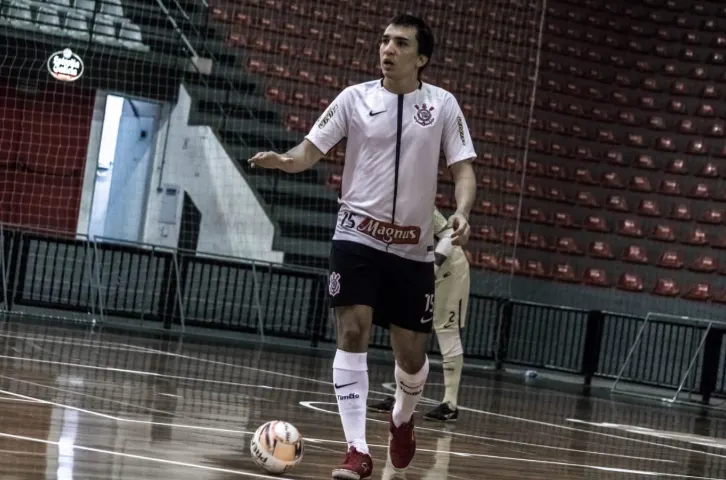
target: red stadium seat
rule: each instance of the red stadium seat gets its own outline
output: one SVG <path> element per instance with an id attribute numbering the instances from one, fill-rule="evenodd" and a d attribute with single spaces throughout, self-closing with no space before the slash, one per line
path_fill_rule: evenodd
<path id="1" fill-rule="evenodd" d="M 666 130 L 667 126 L 665 121 L 663 117 L 659 116 L 651 116 L 648 120 L 648 126 L 653 129 L 656 130 Z"/>
<path id="2" fill-rule="evenodd" d="M 648 258 L 643 248 L 637 245 L 629 245 L 623 252 L 621 257 L 623 261 L 631 263 L 635 263 L 648 264 Z"/>
<path id="3" fill-rule="evenodd" d="M 688 268 L 693 271 L 707 273 L 711 273 L 715 272 L 718 268 L 719 264 L 718 260 L 714 257 L 709 255 L 704 255 L 698 257 Z"/>
<path id="4" fill-rule="evenodd" d="M 499 259 L 494 255 L 482 252 L 478 256 L 477 262 L 482 268 L 490 270 L 498 270 L 499 264 Z"/>
<path id="5" fill-rule="evenodd" d="M 711 197 L 709 188 L 707 184 L 703 183 L 698 183 L 690 190 L 687 196 L 692 198 L 701 199 L 707 199 Z"/>
<path id="6" fill-rule="evenodd" d="M 724 137 L 726 134 L 726 125 L 718 120 L 717 122 L 712 124 L 708 126 L 704 134 L 711 137 Z"/>
<path id="7" fill-rule="evenodd" d="M 681 158 L 671 159 L 666 168 L 666 172 L 674 174 L 687 175 L 688 171 L 685 160 Z"/>
<path id="8" fill-rule="evenodd" d="M 537 233 L 533 232 L 528 232 L 522 244 L 527 247 L 536 249 L 550 251 L 554 250 L 554 247 L 550 246 L 545 238 L 541 235 Z"/>
<path id="9" fill-rule="evenodd" d="M 536 223 L 548 223 L 546 215 L 542 209 L 535 207 L 528 207 L 525 211 L 523 216 L 525 220 Z"/>
<path id="10" fill-rule="evenodd" d="M 683 295 L 682 297 L 690 300 L 701 301 L 708 301 L 711 297 L 711 288 L 709 284 L 702 282 L 691 285 Z"/>
<path id="11" fill-rule="evenodd" d="M 595 185 L 599 183 L 595 180 L 594 180 L 591 173 L 588 169 L 580 167 L 575 169 L 574 174 L 574 180 L 579 183 L 590 185 Z"/>
<path id="12" fill-rule="evenodd" d="M 689 206 L 686 204 L 674 204 L 670 213 L 669 218 L 676 220 L 683 221 L 688 221 L 692 220 L 692 215 Z"/>
<path id="13" fill-rule="evenodd" d="M 599 202 L 592 192 L 586 191 L 578 191 L 576 195 L 576 203 L 580 205 L 592 208 L 600 208 L 601 206 Z"/>
<path id="14" fill-rule="evenodd" d="M 510 256 L 506 256 L 501 259 L 497 269 L 501 272 L 508 273 L 519 274 L 521 269 L 520 263 L 518 259 Z"/>
<path id="15" fill-rule="evenodd" d="M 608 163 L 616 165 L 620 165 L 625 166 L 627 163 L 624 159 L 622 152 L 614 150 L 608 150 L 605 154 L 605 159 Z"/>
<path id="16" fill-rule="evenodd" d="M 676 239 L 675 231 L 670 225 L 660 224 L 654 227 L 651 237 L 655 240 L 666 242 L 674 242 Z"/>
<path id="17" fill-rule="evenodd" d="M 484 225 L 475 230 L 472 231 L 471 238 L 475 240 L 480 240 L 484 241 L 488 243 L 499 243 L 499 237 L 494 227 L 489 225 Z"/>
<path id="18" fill-rule="evenodd" d="M 516 229 L 512 228 L 506 228 L 502 231 L 501 238 L 501 242 L 507 245 L 517 245 L 523 242 L 519 233 Z"/>
<path id="19" fill-rule="evenodd" d="M 683 260 L 678 252 L 671 250 L 667 250 L 662 253 L 657 264 L 659 267 L 673 269 L 681 269 L 684 264 Z"/>
<path id="20" fill-rule="evenodd" d="M 604 241 L 598 240 L 590 243 L 588 248 L 588 252 L 589 256 L 596 258 L 609 259 L 613 259 L 615 258 L 610 245 Z"/>
<path id="21" fill-rule="evenodd" d="M 619 222 L 618 227 L 617 234 L 625 236 L 639 238 L 643 236 L 642 228 L 640 224 L 637 220 L 633 219 L 624 219 Z"/>
<path id="22" fill-rule="evenodd" d="M 586 285 L 601 287 L 607 288 L 611 286 L 611 283 L 607 276 L 605 270 L 598 268 L 586 268 L 583 275 L 582 283 Z"/>
<path id="23" fill-rule="evenodd" d="M 562 282 L 573 283 L 578 283 L 578 281 L 574 267 L 570 264 L 566 263 L 558 263 L 553 266 L 552 274 L 551 275 L 554 280 Z"/>
<path id="24" fill-rule="evenodd" d="M 705 144 L 702 140 L 692 140 L 688 142 L 686 150 L 688 153 L 696 155 L 704 155 L 708 153 L 707 148 Z"/>
<path id="25" fill-rule="evenodd" d="M 611 210 L 621 212 L 628 212 L 629 208 L 626 201 L 624 197 L 617 195 L 612 195 L 607 197 L 606 202 L 606 207 Z"/>
<path id="26" fill-rule="evenodd" d="M 624 184 L 617 173 L 618 172 L 607 172 L 602 175 L 601 182 L 602 185 L 608 188 L 621 189 L 625 188 Z"/>
<path id="27" fill-rule="evenodd" d="M 705 246 L 709 243 L 706 231 L 699 227 L 696 227 L 687 233 L 686 237 L 683 239 L 683 243 L 696 246 Z"/>
<path id="28" fill-rule="evenodd" d="M 631 190 L 638 192 L 642 192 L 647 193 L 652 192 L 652 187 L 649 181 L 646 177 L 639 176 L 632 177 L 629 185 Z"/>
<path id="29" fill-rule="evenodd" d="M 638 213 L 641 215 L 653 217 L 657 217 L 661 216 L 660 208 L 657 203 L 653 200 L 648 199 L 644 199 L 639 203 L 638 208 Z"/>
<path id="30" fill-rule="evenodd" d="M 638 275 L 634 273 L 629 273 L 627 272 L 620 275 L 617 285 L 617 288 L 621 290 L 633 292 L 642 292 L 644 289 L 643 281 Z"/>
<path id="31" fill-rule="evenodd" d="M 658 190 L 659 194 L 677 196 L 681 194 L 680 186 L 677 181 L 671 180 L 665 180 L 665 179 L 661 181 Z"/>
<path id="32" fill-rule="evenodd" d="M 557 239 L 556 244 L 557 250 L 563 253 L 573 255 L 582 255 L 583 253 L 580 248 L 572 237 L 561 237 Z"/>
<path id="33" fill-rule="evenodd" d="M 610 232 L 609 228 L 604 218 L 597 216 L 590 215 L 586 217 L 584 224 L 584 228 L 587 230 L 597 232 Z"/>
<path id="34" fill-rule="evenodd" d="M 667 278 L 660 278 L 656 280 L 656 284 L 652 292 L 657 295 L 669 297 L 676 297 L 680 294 L 680 290 L 673 279 Z"/>
<path id="35" fill-rule="evenodd" d="M 678 129 L 679 132 L 685 134 L 694 134 L 696 130 L 694 123 L 691 119 L 684 119 L 679 122 Z"/>
<path id="36" fill-rule="evenodd" d="M 541 261 L 537 260 L 526 260 L 522 269 L 520 273 L 527 275 L 539 278 L 544 278 L 549 277 Z"/>
<path id="37" fill-rule="evenodd" d="M 568 228 L 579 229 L 579 225 L 576 225 L 570 213 L 564 212 L 560 212 L 558 211 L 553 214 L 552 218 L 552 222 L 555 226 L 559 227 Z"/>
<path id="38" fill-rule="evenodd" d="M 637 156 L 634 166 L 641 169 L 650 170 L 656 170 L 657 168 L 653 159 L 652 156 L 646 154 L 642 154 Z"/>
<path id="39" fill-rule="evenodd" d="M 717 225 L 723 223 L 724 219 L 724 215 L 723 211 L 716 209 L 707 209 L 698 220 L 698 221 L 702 223 L 713 224 Z"/>

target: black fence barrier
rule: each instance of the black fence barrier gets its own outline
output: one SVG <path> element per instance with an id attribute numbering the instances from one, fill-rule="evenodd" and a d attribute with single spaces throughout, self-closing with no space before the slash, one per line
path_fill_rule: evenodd
<path id="1" fill-rule="evenodd" d="M 0 294 L 7 292 L 3 309 L 25 306 L 91 313 L 158 323 L 169 329 L 183 321 L 190 326 L 308 340 L 313 345 L 335 342 L 335 328 L 329 316 L 326 271 L 229 258 L 206 256 L 145 245 L 96 242 L 17 231 L 3 227 L 0 231 L 3 277 Z M 505 363 L 579 374 L 588 385 L 595 376 L 702 394 L 705 402 L 714 394 L 726 394 L 726 351 L 723 340 L 725 327 L 705 320 L 653 316 L 648 318 L 596 310 L 592 311 L 471 294 L 462 340 L 468 358 L 493 360 L 500 369 Z M 390 348 L 389 335 L 375 326 L 370 345 L 374 348 Z M 439 353 L 436 337 L 432 336 L 430 353 Z"/>

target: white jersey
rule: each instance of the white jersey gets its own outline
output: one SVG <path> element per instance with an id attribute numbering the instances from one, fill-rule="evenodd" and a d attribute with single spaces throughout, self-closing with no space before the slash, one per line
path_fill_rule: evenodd
<path id="1" fill-rule="evenodd" d="M 448 165 L 476 157 L 468 127 L 455 97 L 446 90 L 422 82 L 416 91 L 403 95 L 394 94 L 384 89 L 382 79 L 348 87 L 339 94 L 315 124 L 306 138 L 325 154 L 342 140 L 347 139 L 338 218 L 333 239 L 354 241 L 413 260 L 432 262 L 434 257 L 432 214 L 435 205 L 439 152 L 443 149 Z"/>

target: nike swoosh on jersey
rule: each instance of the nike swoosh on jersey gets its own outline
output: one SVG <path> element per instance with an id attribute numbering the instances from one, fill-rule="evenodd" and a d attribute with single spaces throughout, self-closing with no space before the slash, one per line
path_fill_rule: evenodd
<path id="1" fill-rule="evenodd" d="M 358 382 L 354 382 L 350 383 L 341 385 L 335 384 L 334 383 L 334 388 L 337 389 L 343 388 L 349 386 L 356 384 Z"/>
<path id="2" fill-rule="evenodd" d="M 374 113 L 372 110 L 368 112 L 371 117 L 378 115 L 387 111 L 388 110 L 379 111 Z"/>
<path id="3" fill-rule="evenodd" d="M 430 322 L 433 320 L 433 316 L 428 318 L 423 318 L 423 316 L 420 320 L 420 322 L 423 324 Z"/>

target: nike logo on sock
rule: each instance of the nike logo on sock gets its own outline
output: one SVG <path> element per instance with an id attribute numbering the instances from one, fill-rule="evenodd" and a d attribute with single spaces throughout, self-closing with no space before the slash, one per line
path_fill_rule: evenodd
<path id="1" fill-rule="evenodd" d="M 375 113 L 371 110 L 370 112 L 369 110 L 369 115 L 372 117 L 380 114 L 385 112 L 387 110 L 380 111 Z"/>
<path id="2" fill-rule="evenodd" d="M 335 384 L 334 383 L 334 388 L 337 389 L 339 389 L 356 384 L 358 382 L 353 382 L 351 383 L 341 385 Z"/>

